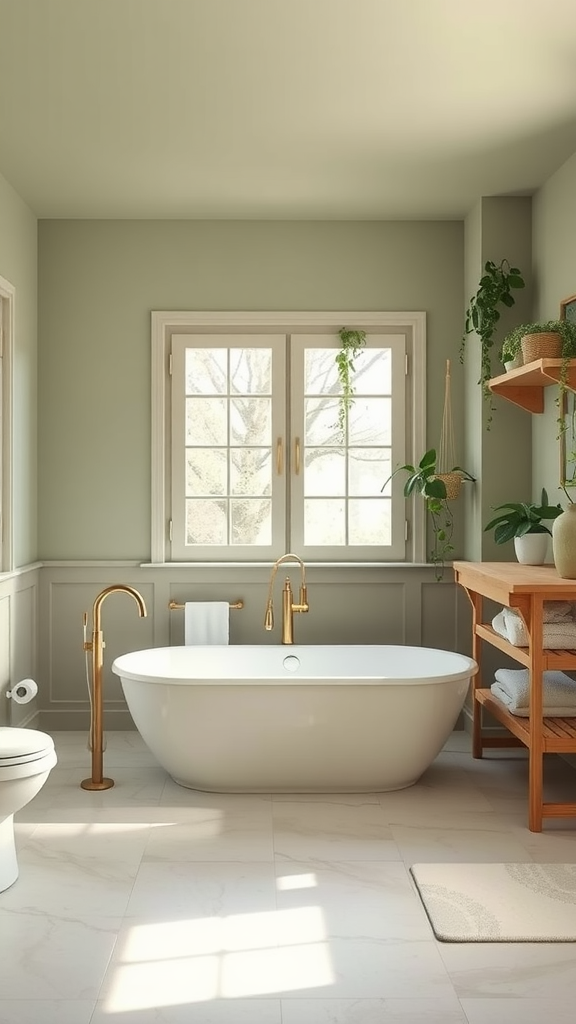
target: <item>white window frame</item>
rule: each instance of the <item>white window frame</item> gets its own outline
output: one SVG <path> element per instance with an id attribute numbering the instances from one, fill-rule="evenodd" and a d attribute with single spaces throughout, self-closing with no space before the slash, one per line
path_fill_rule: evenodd
<path id="1" fill-rule="evenodd" d="M 13 495 L 13 361 L 15 302 L 15 288 L 4 278 L 0 276 L 0 402 L 1 436 L 2 440 L 0 454 L 0 572 L 11 572 L 14 568 L 12 499 Z"/>
<path id="2" fill-rule="evenodd" d="M 296 471 L 296 446 L 301 450 L 301 462 L 305 461 L 306 446 L 305 441 L 305 397 L 303 385 L 305 377 L 305 354 L 307 349 L 325 349 L 336 355 L 341 345 L 337 332 L 310 333 L 293 331 L 291 335 L 289 345 L 291 400 L 290 433 L 292 452 L 287 456 L 290 467 L 290 525 L 291 547 L 308 561 L 343 561 L 343 551 L 349 551 L 347 562 L 352 557 L 355 562 L 371 561 L 379 549 L 374 546 L 332 547 L 325 545 L 319 547 L 305 546 L 305 471 Z M 388 348 L 392 355 L 392 424 L 393 466 L 405 463 L 405 378 L 406 358 L 405 335 L 401 333 L 379 332 L 371 328 L 365 340 L 365 352 L 373 348 Z M 394 488 L 391 503 L 392 527 L 392 545 L 386 546 L 387 562 L 404 559 L 406 548 L 405 529 L 406 509 L 401 488 Z M 347 492 L 343 499 L 346 503 L 351 497 Z M 381 476 L 380 487 L 385 481 L 385 476 Z"/>
<path id="3" fill-rule="evenodd" d="M 211 344 L 216 348 L 265 348 L 271 351 L 271 430 L 270 445 L 272 461 L 283 460 L 283 447 L 278 451 L 276 440 L 283 441 L 286 425 L 286 398 L 284 381 L 285 359 L 285 334 L 252 333 L 244 334 L 238 331 L 233 333 L 201 334 L 172 334 L 172 425 L 176 437 L 185 438 L 185 367 L 186 347 L 190 348 L 192 342 L 202 348 Z M 210 559 L 216 561 L 255 561 L 269 557 L 270 548 L 277 550 L 282 547 L 285 537 L 286 473 L 283 466 L 281 471 L 274 474 L 273 492 L 271 496 L 271 545 L 265 547 L 233 545 L 204 547 L 195 544 L 193 551 L 194 562 Z M 184 559 L 189 558 L 185 540 L 186 525 L 185 504 L 185 475 L 181 459 L 183 452 L 179 445 L 173 444 L 171 482 L 172 553 L 181 554 Z M 182 468 L 178 469 L 176 459 Z"/>
<path id="4" fill-rule="evenodd" d="M 167 557 L 169 550 L 171 433 L 170 410 L 170 354 L 173 335 L 230 332 L 293 333 L 308 332 L 352 326 L 356 329 L 378 332 L 382 328 L 405 333 L 410 338 L 409 351 L 411 389 L 407 408 L 405 462 L 416 462 L 425 448 L 426 396 L 426 312 L 379 312 L 359 311 L 297 312 L 197 311 L 152 311 L 151 320 L 151 564 L 194 564 L 194 562 L 177 563 Z M 407 505 L 408 518 L 405 563 L 424 562 L 426 549 L 424 502 L 413 499 Z M 234 553 L 231 549 L 229 562 L 233 561 Z"/>

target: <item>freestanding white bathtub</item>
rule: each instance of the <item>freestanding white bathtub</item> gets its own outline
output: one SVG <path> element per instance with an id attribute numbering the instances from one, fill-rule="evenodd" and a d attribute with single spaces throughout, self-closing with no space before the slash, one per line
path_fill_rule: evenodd
<path id="1" fill-rule="evenodd" d="M 413 785 L 438 754 L 455 724 L 477 665 L 471 658 L 435 649 L 393 646 L 197 646 L 158 648 L 118 656 L 111 668 L 119 676 L 134 723 L 157 760 L 180 786 L 215 792 L 362 792 L 395 790 Z"/>

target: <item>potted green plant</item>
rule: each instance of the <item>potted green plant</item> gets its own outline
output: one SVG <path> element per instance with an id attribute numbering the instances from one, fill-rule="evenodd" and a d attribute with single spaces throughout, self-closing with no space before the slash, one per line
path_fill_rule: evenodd
<path id="1" fill-rule="evenodd" d="M 355 391 L 352 381 L 354 370 L 354 361 L 362 347 L 366 345 L 366 332 L 362 330 L 351 330 L 343 327 L 339 331 L 341 346 L 335 358 L 341 391 L 338 410 L 338 429 L 344 438 L 346 419 L 350 408 L 352 404 Z"/>
<path id="2" fill-rule="evenodd" d="M 538 322 L 519 325 L 505 336 L 500 353 L 503 363 L 522 352 L 523 362 L 526 364 L 540 358 L 561 358 L 567 360 L 576 357 L 576 323 L 568 320 L 551 320 L 543 322 Z"/>
<path id="3" fill-rule="evenodd" d="M 494 343 L 494 334 L 501 315 L 499 307 L 512 307 L 516 303 L 512 291 L 523 288 L 525 284 L 520 269 L 510 266 L 508 260 L 504 259 L 498 264 L 487 260 L 476 294 L 470 299 L 465 316 L 465 329 L 461 344 L 461 361 L 463 361 L 466 342 L 468 335 L 475 332 L 480 339 L 481 353 L 481 375 L 478 383 L 482 386 L 483 396 L 488 400 L 492 397 L 487 383 L 492 376 L 491 363 L 491 349 Z"/>
<path id="4" fill-rule="evenodd" d="M 542 488 L 540 504 L 517 502 L 506 503 L 493 507 L 493 511 L 500 512 L 485 526 L 484 531 L 493 530 L 496 544 L 503 544 L 513 539 L 517 560 L 523 564 L 542 564 L 545 560 L 548 544 L 548 539 L 552 534 L 546 522 L 555 520 L 563 511 L 560 505 L 550 505 L 546 490 Z"/>
<path id="5" fill-rule="evenodd" d="M 435 567 L 435 578 L 439 581 L 443 576 L 445 560 L 454 550 L 452 542 L 454 523 L 454 517 L 450 505 L 445 481 L 437 473 L 437 455 L 435 449 L 430 449 L 423 456 L 417 466 L 406 464 L 397 468 L 385 482 L 381 490 L 384 490 L 397 473 L 405 472 L 409 474 L 404 486 L 403 492 L 406 499 L 416 493 L 420 493 L 424 498 L 427 511 L 431 518 L 434 540 L 429 559 Z M 460 474 L 463 480 L 474 481 L 473 477 L 465 470 L 457 466 L 450 469 L 450 474 Z"/>

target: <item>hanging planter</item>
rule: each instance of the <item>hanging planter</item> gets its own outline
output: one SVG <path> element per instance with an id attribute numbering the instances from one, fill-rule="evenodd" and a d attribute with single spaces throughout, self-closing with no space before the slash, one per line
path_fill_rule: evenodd
<path id="1" fill-rule="evenodd" d="M 450 360 L 446 360 L 446 368 L 444 409 L 439 450 L 431 449 L 424 454 L 417 466 L 407 464 L 396 468 L 382 487 L 382 492 L 399 471 L 410 474 L 404 485 L 403 495 L 407 498 L 418 492 L 423 496 L 432 526 L 433 546 L 429 555 L 430 562 L 434 565 L 436 581 L 440 581 L 443 577 L 445 562 L 453 552 L 454 516 L 449 502 L 457 498 L 464 480 L 474 482 L 475 478 L 456 464 L 455 443 L 452 417 Z"/>
<path id="2" fill-rule="evenodd" d="M 447 359 L 446 366 L 444 407 L 441 433 L 437 461 L 437 479 L 443 481 L 446 491 L 446 501 L 454 500 L 459 496 L 463 479 L 463 474 L 456 466 L 456 450 L 453 423 L 451 395 L 451 362 Z"/>

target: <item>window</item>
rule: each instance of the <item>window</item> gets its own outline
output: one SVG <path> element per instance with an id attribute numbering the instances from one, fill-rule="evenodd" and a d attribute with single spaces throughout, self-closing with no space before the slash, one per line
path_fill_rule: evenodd
<path id="1" fill-rule="evenodd" d="M 381 489 L 395 466 L 411 460 L 414 441 L 422 447 L 424 356 L 424 314 L 154 314 L 153 319 L 153 456 L 152 561 L 272 561 L 290 549 L 314 561 L 400 561 L 417 556 L 416 531 L 406 531 L 406 503 L 400 487 Z M 354 401 L 342 424 L 339 413 L 340 391 L 335 357 L 340 345 L 338 327 L 351 324 L 366 331 L 367 342 L 355 362 Z"/>

